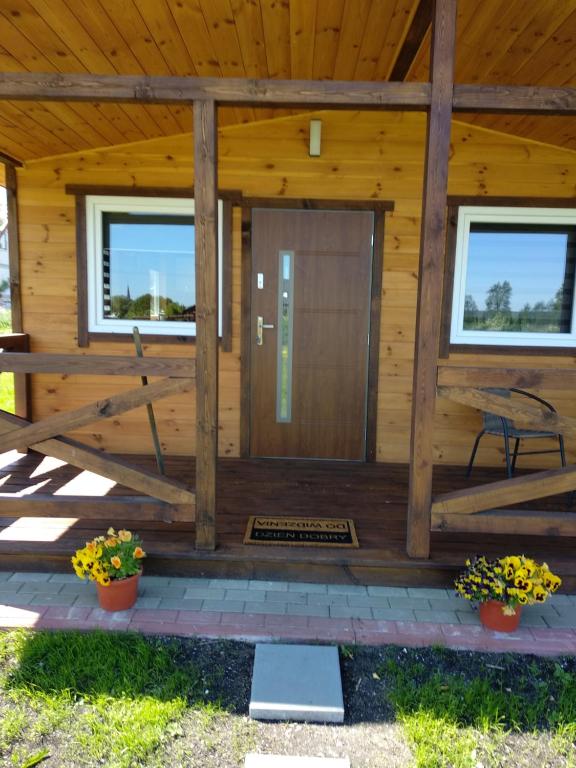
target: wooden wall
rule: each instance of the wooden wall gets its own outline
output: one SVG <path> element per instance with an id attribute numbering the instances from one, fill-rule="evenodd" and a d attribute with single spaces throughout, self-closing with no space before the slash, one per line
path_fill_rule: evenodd
<path id="1" fill-rule="evenodd" d="M 381 335 L 377 451 L 379 461 L 405 462 L 408 458 L 425 116 L 409 113 L 326 112 L 315 115 L 323 120 L 322 157 L 308 157 L 308 114 L 225 128 L 220 131 L 219 187 L 242 190 L 248 196 L 394 200 L 396 210 L 386 216 Z M 191 138 L 189 134 L 31 162 L 19 174 L 24 324 L 34 351 L 80 353 L 76 343 L 76 311 L 74 200 L 63 191 L 66 183 L 143 186 L 189 186 L 193 179 Z M 449 194 L 467 195 L 576 196 L 576 153 L 462 124 L 453 123 Z M 235 210 L 233 248 L 233 352 L 220 354 L 220 454 L 239 454 L 240 350 L 240 251 L 239 212 Z M 35 418 L 84 403 L 130 385 L 130 380 L 42 375 L 33 380 Z M 465 461 L 480 420 L 476 412 L 440 399 L 437 410 L 434 452 L 439 463 L 460 463 Z M 144 410 L 130 413 L 76 434 L 88 443 L 116 452 L 142 452 L 150 443 Z M 185 394 L 156 405 L 162 443 L 169 454 L 194 452 L 194 396 Z M 524 366 L 575 366 L 575 357 L 498 357 L 459 355 L 452 362 L 475 364 L 479 362 Z M 147 346 L 146 354 L 194 355 L 194 347 L 167 343 Z M 502 448 L 488 437 L 477 460 L 481 463 L 502 463 Z M 129 344 L 93 342 L 87 353 L 133 353 Z M 576 416 L 576 403 L 569 391 L 554 396 L 563 412 Z"/>

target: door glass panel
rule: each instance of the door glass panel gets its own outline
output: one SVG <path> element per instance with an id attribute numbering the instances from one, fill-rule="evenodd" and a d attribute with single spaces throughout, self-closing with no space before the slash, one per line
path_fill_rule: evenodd
<path id="1" fill-rule="evenodd" d="M 293 316 L 294 294 L 294 251 L 279 251 L 278 289 L 278 331 L 277 354 L 277 382 L 276 415 L 277 422 L 290 422 L 292 418 L 292 377 L 293 355 Z"/>

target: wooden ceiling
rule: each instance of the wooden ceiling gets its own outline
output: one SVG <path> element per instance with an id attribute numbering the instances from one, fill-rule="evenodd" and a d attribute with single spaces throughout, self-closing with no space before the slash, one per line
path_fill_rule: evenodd
<path id="1" fill-rule="evenodd" d="M 389 80 L 420 5 L 430 7 L 430 0 L 2 0 L 0 7 L 0 71 L 114 74 L 186 75 L 304 79 Z M 576 0 L 459 0 L 456 82 L 573 85 L 576 77 Z M 0 151 L 22 160 L 191 131 L 191 110 L 185 106 L 133 105 L 1 101 L 0 106 Z M 575 118 L 486 116 L 468 117 L 479 124 L 576 149 Z M 280 110 L 222 108 L 219 115 L 220 125 L 286 114 Z M 425 38 L 407 78 L 426 81 L 430 42 Z"/>

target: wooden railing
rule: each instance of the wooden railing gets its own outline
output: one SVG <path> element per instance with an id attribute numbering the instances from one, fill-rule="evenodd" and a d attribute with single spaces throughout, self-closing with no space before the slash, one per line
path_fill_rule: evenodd
<path id="1" fill-rule="evenodd" d="M 146 470 L 65 437 L 64 433 L 98 420 L 108 418 L 171 395 L 191 390 L 195 384 L 196 365 L 194 360 L 169 358 L 137 358 L 117 356 L 77 355 L 58 355 L 5 351 L 0 354 L 0 371 L 11 371 L 18 375 L 53 372 L 68 374 L 162 376 L 160 381 L 121 392 L 68 412 L 55 414 L 34 423 L 0 410 L 0 429 L 3 450 L 32 448 L 36 451 L 62 460 L 76 467 L 96 473 L 146 495 L 142 496 L 80 497 L 34 495 L 29 497 L 16 498 L 0 493 L 0 508 L 4 514 L 24 516 L 109 517 L 117 513 L 128 520 L 194 521 L 195 494 L 187 485 Z"/>
<path id="2" fill-rule="evenodd" d="M 506 509 L 506 505 L 519 503 L 554 495 L 573 492 L 576 488 L 576 466 L 568 466 L 562 469 L 536 472 L 532 474 L 440 495 L 433 499 L 431 509 L 431 530 L 439 531 L 541 535 L 576 536 L 576 512 L 560 510 L 553 512 Z M 551 432 L 572 436 L 576 435 L 576 419 L 564 416 L 493 393 L 483 391 L 478 387 L 528 388 L 565 389 L 576 384 L 576 371 L 552 369 L 506 369 L 439 366 L 437 395 L 462 404 L 511 419 L 519 427 Z"/>

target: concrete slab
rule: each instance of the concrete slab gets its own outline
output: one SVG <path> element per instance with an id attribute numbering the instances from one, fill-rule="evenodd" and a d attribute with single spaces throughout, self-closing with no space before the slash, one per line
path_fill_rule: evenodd
<path id="1" fill-rule="evenodd" d="M 256 644 L 249 715 L 255 719 L 264 720 L 282 720 L 343 723 L 344 718 L 344 708 L 338 652 L 337 647 L 304 645 Z"/>
<path id="2" fill-rule="evenodd" d="M 268 755 L 248 754 L 245 759 L 245 768 L 350 768 L 350 762 L 349 758 L 327 758 Z"/>

